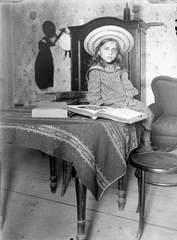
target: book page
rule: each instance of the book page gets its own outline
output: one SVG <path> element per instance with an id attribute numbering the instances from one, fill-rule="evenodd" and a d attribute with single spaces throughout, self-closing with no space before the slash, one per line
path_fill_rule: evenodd
<path id="1" fill-rule="evenodd" d="M 148 117 L 147 116 L 147 115 L 141 112 L 134 111 L 127 108 L 113 108 L 106 106 L 87 105 L 77 105 L 73 106 L 69 105 L 65 108 L 68 110 L 75 113 L 91 117 L 94 121 L 95 120 L 99 117 L 121 122 L 128 123 L 130 124 L 134 122 L 140 121 Z"/>
<path id="2" fill-rule="evenodd" d="M 66 108 L 67 110 L 72 111 L 79 114 L 87 116 L 89 116 L 93 119 L 96 119 L 98 116 L 98 112 L 99 112 L 105 109 L 110 109 L 109 107 L 105 106 L 88 105 L 73 105 L 75 106 L 68 105 Z"/>
<path id="3" fill-rule="evenodd" d="M 110 109 L 104 110 L 103 109 L 102 114 L 105 113 L 111 116 L 123 118 L 121 119 L 131 119 L 139 116 L 139 117 L 143 115 L 143 113 L 142 112 L 138 112 L 127 108 L 118 108 L 114 109 Z"/>
<path id="4" fill-rule="evenodd" d="M 94 112 L 97 111 L 103 110 L 112 109 L 112 108 L 105 106 L 90 105 L 82 105 L 78 106 L 75 107 L 83 109 L 93 110 Z"/>
<path id="5" fill-rule="evenodd" d="M 136 122 L 141 121 L 147 118 L 147 115 L 141 112 L 139 112 L 125 108 L 118 108 L 116 109 L 112 108 L 114 109 L 104 110 L 99 112 L 99 117 L 109 119 L 120 122 L 131 124 Z"/>

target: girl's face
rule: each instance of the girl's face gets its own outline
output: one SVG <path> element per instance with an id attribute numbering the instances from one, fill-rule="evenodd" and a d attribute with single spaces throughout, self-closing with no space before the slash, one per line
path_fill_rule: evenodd
<path id="1" fill-rule="evenodd" d="M 110 41 L 105 43 L 100 47 L 100 51 L 99 49 L 98 54 L 101 58 L 103 60 L 107 63 L 111 63 L 112 62 L 116 59 L 118 52 L 118 47 L 116 42 L 114 41 Z"/>

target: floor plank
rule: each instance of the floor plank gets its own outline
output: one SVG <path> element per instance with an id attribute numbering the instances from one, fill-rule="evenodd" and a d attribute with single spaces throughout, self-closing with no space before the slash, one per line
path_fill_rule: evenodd
<path id="1" fill-rule="evenodd" d="M 68 240 L 71 238 L 75 239 L 76 231 L 76 211 L 77 213 L 74 180 L 70 180 L 66 193 L 64 197 L 60 196 L 62 184 L 62 171 L 58 171 L 59 180 L 57 190 L 55 194 L 50 192 L 49 171 L 49 160 L 47 156 L 43 157 L 39 152 L 35 150 L 22 148 L 7 144 L 1 145 L 1 160 L 3 163 L 2 186 L 2 194 L 3 212 L 5 219 L 3 229 L 1 233 L 1 240 L 18 240 L 22 239 L 27 240 Z M 134 169 L 129 166 L 127 171 L 126 180 L 126 203 L 124 211 L 119 211 L 117 203 L 117 181 L 107 189 L 99 202 L 97 202 L 89 191 L 87 191 L 87 219 L 86 224 L 87 240 L 134 240 L 138 227 L 138 214 L 136 213 L 137 199 L 137 181 L 134 175 Z M 147 186 L 146 203 L 146 221 L 144 232 L 141 240 L 173 240 L 177 239 L 177 210 L 176 206 L 177 196 L 177 192 L 175 188 L 164 188 L 151 186 Z M 61 169 L 61 162 L 59 162 L 58 169 Z"/>

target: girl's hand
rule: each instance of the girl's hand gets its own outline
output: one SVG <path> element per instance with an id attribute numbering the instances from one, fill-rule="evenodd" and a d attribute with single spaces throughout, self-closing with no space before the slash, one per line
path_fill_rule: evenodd
<path id="1" fill-rule="evenodd" d="M 135 102 L 133 98 L 131 97 L 126 97 L 126 101 L 125 99 L 127 106 L 127 107 L 131 107 L 135 106 L 136 103 Z"/>

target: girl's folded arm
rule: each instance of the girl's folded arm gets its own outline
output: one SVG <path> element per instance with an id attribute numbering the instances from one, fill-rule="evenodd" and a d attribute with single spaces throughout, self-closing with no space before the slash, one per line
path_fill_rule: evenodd
<path id="1" fill-rule="evenodd" d="M 101 94 L 101 85 L 99 73 L 99 70 L 92 70 L 89 72 L 88 85 L 88 95 L 87 97 L 89 104 L 98 105 L 103 105 L 103 102 Z"/>

